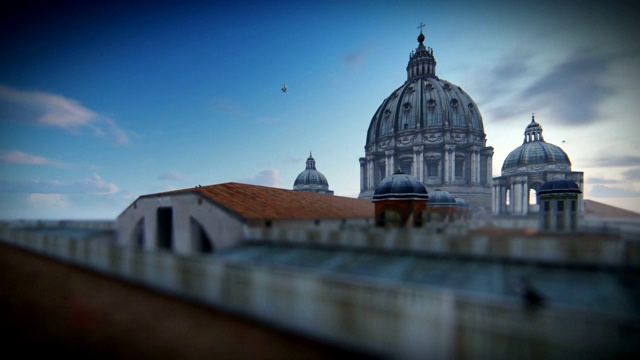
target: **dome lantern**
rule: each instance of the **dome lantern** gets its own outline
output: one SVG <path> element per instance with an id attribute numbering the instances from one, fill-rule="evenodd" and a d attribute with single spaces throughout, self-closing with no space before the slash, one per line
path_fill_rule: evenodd
<path id="1" fill-rule="evenodd" d="M 525 131 L 525 134 L 524 143 L 535 141 L 544 141 L 543 137 L 542 136 L 542 128 L 539 123 L 538 124 L 535 120 L 535 116 L 533 113 L 531 122 L 527 127 Z"/>
<path id="2" fill-rule="evenodd" d="M 419 44 L 415 51 L 410 54 L 410 59 L 407 68 L 407 80 L 412 80 L 424 78 L 437 78 L 435 71 L 436 65 L 436 61 L 433 53 L 433 49 L 424 45 L 425 35 L 421 32 L 417 39 Z M 424 25 L 419 26 L 423 27 Z"/>

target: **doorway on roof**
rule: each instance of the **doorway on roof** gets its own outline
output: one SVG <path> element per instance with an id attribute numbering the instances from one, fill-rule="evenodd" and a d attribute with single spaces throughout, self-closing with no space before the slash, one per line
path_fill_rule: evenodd
<path id="1" fill-rule="evenodd" d="M 141 249 L 144 247 L 144 217 L 141 217 L 136 223 L 132 232 L 131 236 L 130 241 L 136 248 Z"/>
<path id="2" fill-rule="evenodd" d="M 157 210 L 157 220 L 158 242 L 158 247 L 161 249 L 166 249 L 171 250 L 173 246 L 173 207 L 159 207 Z"/>
<path id="3" fill-rule="evenodd" d="M 192 244 L 195 251 L 199 253 L 213 253 L 215 249 L 214 245 L 212 241 L 204 228 L 201 223 L 192 217 L 191 216 L 190 222 L 191 228 L 191 234 Z"/>

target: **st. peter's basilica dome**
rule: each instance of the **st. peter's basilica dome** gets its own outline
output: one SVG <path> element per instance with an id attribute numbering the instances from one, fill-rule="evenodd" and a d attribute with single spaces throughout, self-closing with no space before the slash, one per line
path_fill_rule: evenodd
<path id="1" fill-rule="evenodd" d="M 436 62 L 433 50 L 424 45 L 425 36 L 421 32 L 417 39 L 419 45 L 409 56 L 406 81 L 385 99 L 375 112 L 368 128 L 365 146 L 365 157 L 360 158 L 361 184 L 359 198 L 372 198 L 376 187 L 382 180 L 400 170 L 415 177 L 426 187 L 437 187 L 454 195 L 465 199 L 477 209 L 488 209 L 491 205 L 491 189 L 493 148 L 487 146 L 482 116 L 473 99 L 459 86 L 436 76 Z"/>

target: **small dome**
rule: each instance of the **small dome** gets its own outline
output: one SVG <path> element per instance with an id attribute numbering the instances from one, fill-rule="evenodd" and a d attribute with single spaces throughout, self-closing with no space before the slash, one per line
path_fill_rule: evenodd
<path id="1" fill-rule="evenodd" d="M 327 193 L 333 193 L 333 191 L 329 190 L 329 185 L 327 180 L 325 176 L 315 168 L 315 160 L 310 153 L 309 159 L 308 157 L 306 164 L 306 169 L 299 174 L 295 180 L 293 190 L 304 191 Z"/>
<path id="2" fill-rule="evenodd" d="M 456 207 L 463 210 L 467 210 L 469 209 L 469 205 L 466 200 L 463 199 L 458 197 L 455 197 Z"/>
<path id="3" fill-rule="evenodd" d="M 427 205 L 429 207 L 456 207 L 457 205 L 456 198 L 449 192 L 438 189 L 431 192 L 429 196 L 429 201 Z"/>
<path id="4" fill-rule="evenodd" d="M 397 172 L 383 179 L 375 189 L 373 201 L 388 200 L 428 200 L 429 196 L 426 189 L 419 179 L 414 176 L 403 173 L 400 169 Z"/>
<path id="5" fill-rule="evenodd" d="M 532 115 L 532 120 L 525 130 L 525 138 L 523 144 L 509 153 L 504 162 L 502 167 L 502 171 L 511 170 L 516 170 L 520 167 L 535 165 L 565 165 L 572 166 L 567 154 L 558 146 L 545 142 L 542 136 L 542 127 L 536 122 Z"/>
<path id="6" fill-rule="evenodd" d="M 579 187 L 574 180 L 568 179 L 554 179 L 544 183 L 538 190 L 537 193 L 538 195 L 549 194 L 556 194 L 577 193 L 581 193 Z"/>

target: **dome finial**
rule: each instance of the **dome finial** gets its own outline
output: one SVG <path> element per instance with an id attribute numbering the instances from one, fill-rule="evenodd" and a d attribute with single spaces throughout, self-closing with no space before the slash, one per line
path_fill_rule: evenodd
<path id="1" fill-rule="evenodd" d="M 535 123 L 535 113 L 532 113 L 532 118 L 531 122 L 534 123 Z"/>
<path id="2" fill-rule="evenodd" d="M 420 34 L 417 39 L 420 44 L 422 44 L 424 41 L 425 37 L 423 33 L 422 29 L 425 25 L 421 22 L 419 26 L 416 28 L 420 29 Z"/>

